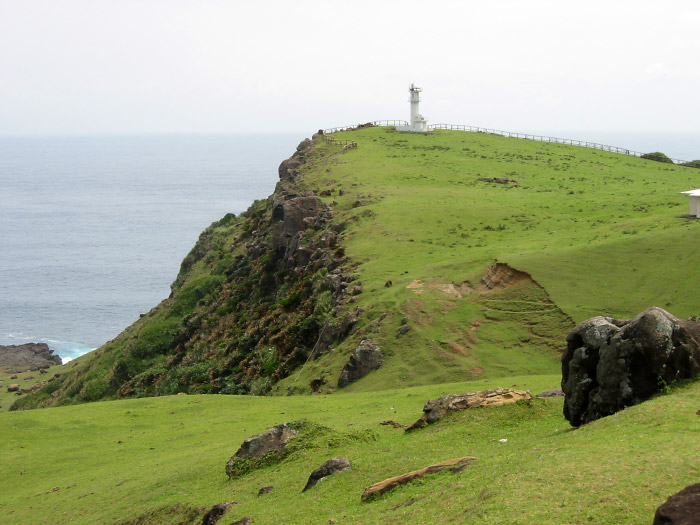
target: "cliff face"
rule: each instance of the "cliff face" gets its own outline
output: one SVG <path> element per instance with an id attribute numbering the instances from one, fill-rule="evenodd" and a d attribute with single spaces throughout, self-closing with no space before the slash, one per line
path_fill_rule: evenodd
<path id="1" fill-rule="evenodd" d="M 184 260 L 169 297 L 117 338 L 95 352 L 52 385 L 16 403 L 14 409 L 55 405 L 117 397 L 172 394 L 180 392 L 206 393 L 261 394 L 307 359 L 310 353 L 320 354 L 329 344 L 349 331 L 348 322 L 333 322 L 348 299 L 348 284 L 355 279 L 349 275 L 348 262 L 339 243 L 343 226 L 335 222 L 332 211 L 311 191 L 301 191 L 299 183 L 315 142 L 307 139 L 300 144 L 292 157 L 282 162 L 279 169 L 280 180 L 273 195 L 255 203 L 239 217 L 229 214 L 205 230 Z"/>

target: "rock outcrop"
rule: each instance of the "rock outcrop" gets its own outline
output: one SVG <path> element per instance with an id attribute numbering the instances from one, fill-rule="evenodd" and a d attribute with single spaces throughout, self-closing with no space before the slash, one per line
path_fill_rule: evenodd
<path id="1" fill-rule="evenodd" d="M 381 367 L 383 363 L 383 355 L 380 349 L 376 346 L 372 340 L 366 339 L 361 342 L 351 356 L 348 362 L 344 367 L 339 378 L 338 385 L 341 388 L 363 377 L 368 373 Z"/>
<path id="2" fill-rule="evenodd" d="M 6 346 L 0 345 L 0 368 L 13 373 L 29 370 L 38 370 L 62 364 L 60 356 L 54 355 L 52 350 L 44 343 L 26 343 L 28 344 Z"/>
<path id="3" fill-rule="evenodd" d="M 614 413 L 628 406 L 637 404 L 648 399 L 662 388 L 678 379 L 690 378 L 700 374 L 700 323 L 680 320 L 661 308 L 653 307 L 644 311 L 631 321 L 619 320 L 607 317 L 595 317 L 580 324 L 567 337 L 567 348 L 562 358 L 562 389 L 565 395 L 564 416 L 575 427 Z"/>
<path id="4" fill-rule="evenodd" d="M 302 491 L 303 492 L 313 487 L 327 477 L 336 473 L 351 470 L 351 466 L 349 461 L 345 458 L 335 457 L 324 463 L 318 468 L 313 471 L 310 475 L 306 485 Z"/>
<path id="5" fill-rule="evenodd" d="M 679 492 L 669 497 L 667 501 L 658 508 L 655 514 L 653 525 L 690 525 L 700 523 L 700 482 L 687 487 Z"/>
<path id="6" fill-rule="evenodd" d="M 449 460 L 401 475 L 390 478 L 374 484 L 367 488 L 363 493 L 361 499 L 364 501 L 370 501 L 380 495 L 394 488 L 430 474 L 436 473 L 450 468 L 453 472 L 461 471 L 463 467 L 469 464 L 477 458 L 469 456 Z"/>
<path id="7" fill-rule="evenodd" d="M 301 241 L 304 232 L 309 228 L 319 229 L 331 216 L 330 209 L 312 192 L 307 191 L 297 194 L 276 194 L 273 200 L 272 217 L 272 249 L 281 257 L 288 259 L 298 253 L 297 257 L 302 259 L 300 266 L 307 264 L 313 252 L 307 249 L 309 253 L 305 254 Z"/>
<path id="8" fill-rule="evenodd" d="M 527 391 L 522 391 L 511 389 L 496 388 L 490 390 L 461 394 L 452 394 L 429 400 L 425 403 L 422 416 L 405 430 L 408 432 L 420 428 L 437 421 L 443 417 L 449 412 L 480 407 L 492 407 L 501 406 L 519 401 L 531 401 L 533 396 Z"/>
<path id="9" fill-rule="evenodd" d="M 284 452 L 287 442 L 296 437 L 299 432 L 286 423 L 282 423 L 271 428 L 264 432 L 245 439 L 243 443 L 235 454 L 228 461 L 226 467 L 226 472 L 229 478 L 235 478 L 238 464 L 243 462 L 247 459 L 260 457 L 268 453 L 274 453 L 280 455 Z"/>

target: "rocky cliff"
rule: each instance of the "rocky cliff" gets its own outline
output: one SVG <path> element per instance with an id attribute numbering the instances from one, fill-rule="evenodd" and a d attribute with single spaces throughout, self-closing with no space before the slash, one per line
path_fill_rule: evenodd
<path id="1" fill-rule="evenodd" d="M 311 353 L 319 355 L 331 344 L 346 335 L 356 320 L 356 314 L 346 315 L 343 308 L 353 293 L 360 293 L 350 285 L 355 280 L 341 244 L 343 224 L 334 221 L 334 214 L 313 191 L 302 189 L 303 174 L 315 143 L 323 135 L 315 135 L 313 140 L 302 141 L 293 155 L 279 166 L 280 181 L 269 199 L 257 201 L 239 217 L 229 214 L 206 229 L 183 261 L 170 297 L 111 342 L 95 352 L 56 382 L 32 396 L 17 402 L 14 408 L 56 405 L 116 397 L 174 394 L 180 392 L 204 393 L 263 394 L 277 381 L 305 362 Z"/>

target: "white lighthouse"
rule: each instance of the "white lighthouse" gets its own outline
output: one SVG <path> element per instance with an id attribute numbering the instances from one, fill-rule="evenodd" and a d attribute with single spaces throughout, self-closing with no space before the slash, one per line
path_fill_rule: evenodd
<path id="1" fill-rule="evenodd" d="M 411 107 L 409 126 L 400 126 L 396 129 L 400 131 L 417 132 L 427 132 L 427 120 L 420 114 L 419 110 L 420 96 L 421 88 L 417 87 L 412 83 L 409 88 L 410 97 L 409 99 Z"/>

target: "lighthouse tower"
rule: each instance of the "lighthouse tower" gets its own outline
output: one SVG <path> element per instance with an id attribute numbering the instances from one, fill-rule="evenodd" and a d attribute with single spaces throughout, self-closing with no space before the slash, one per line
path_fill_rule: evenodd
<path id="1" fill-rule="evenodd" d="M 397 130 L 401 131 L 418 132 L 427 132 L 427 122 L 423 116 L 419 112 L 420 95 L 421 89 L 413 84 L 411 84 L 409 88 L 410 98 L 409 98 L 411 109 L 409 125 L 397 127 Z"/>

